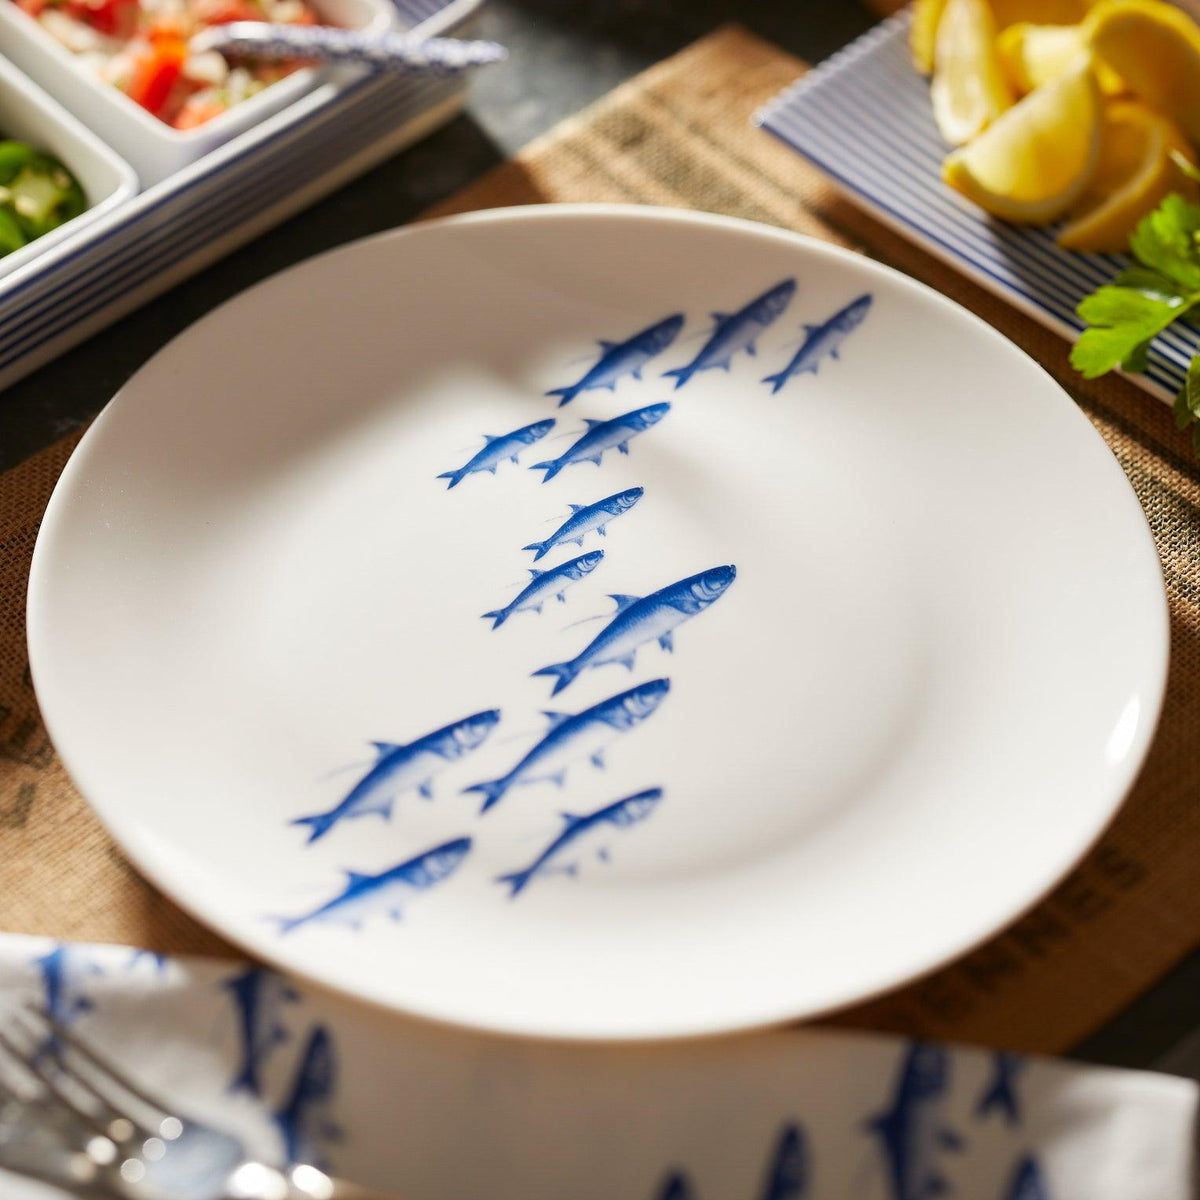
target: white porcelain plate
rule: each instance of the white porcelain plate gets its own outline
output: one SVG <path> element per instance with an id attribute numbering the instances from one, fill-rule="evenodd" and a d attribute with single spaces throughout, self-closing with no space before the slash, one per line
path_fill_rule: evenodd
<path id="1" fill-rule="evenodd" d="M 72 775 L 132 860 L 170 896 L 254 954 L 315 981 L 397 1009 L 494 1030 L 588 1038 L 703 1034 L 813 1014 L 897 985 L 969 948 L 1031 904 L 1073 864 L 1113 814 L 1144 755 L 1160 705 L 1167 651 L 1165 603 L 1154 547 L 1134 494 L 1102 441 L 1051 378 L 989 327 L 931 291 L 860 258 L 783 232 L 720 218 L 641 209 L 560 207 L 502 211 L 424 225 L 352 245 L 275 277 L 209 315 L 154 358 L 106 408 L 67 467 L 41 529 L 29 597 L 30 659 L 48 727 Z"/>

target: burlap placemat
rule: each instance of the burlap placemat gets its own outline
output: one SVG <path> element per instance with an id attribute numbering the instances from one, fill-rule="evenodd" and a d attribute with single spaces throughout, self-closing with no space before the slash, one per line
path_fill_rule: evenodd
<path id="1" fill-rule="evenodd" d="M 838 196 L 820 175 L 748 122 L 752 112 L 802 71 L 800 63 L 738 29 L 729 27 L 653 68 L 541 139 L 432 214 L 543 201 L 613 201 L 662 204 L 726 213 L 783 226 L 859 249 L 923 279 L 985 317 L 1047 366 L 1077 397 L 1123 464 L 1149 516 L 1165 568 L 1172 618 L 1172 666 L 1163 721 L 1145 769 L 1121 815 L 1093 853 L 1043 904 L 980 950 L 924 981 L 836 1018 L 836 1023 L 1047 1052 L 1062 1051 L 1104 1023 L 1200 942 L 1200 897 L 1196 867 L 1200 836 L 1200 567 L 1200 471 L 1165 407 L 1118 379 L 1083 387 L 1068 367 L 1066 343 L 881 227 Z M 0 479 L 0 929 L 99 941 L 122 941 L 165 952 L 228 951 L 221 941 L 184 916 L 129 869 L 66 778 L 39 722 L 26 663 L 22 620 L 28 564 L 40 515 L 74 442 L 68 438 Z"/>

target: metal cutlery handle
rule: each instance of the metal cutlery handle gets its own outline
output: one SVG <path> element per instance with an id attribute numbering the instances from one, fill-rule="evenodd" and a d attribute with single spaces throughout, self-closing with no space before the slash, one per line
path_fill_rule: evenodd
<path id="1" fill-rule="evenodd" d="M 371 33 L 324 26 L 283 25 L 248 21 L 237 21 L 205 29 L 191 38 L 190 47 L 197 52 L 210 50 L 260 59 L 285 59 L 304 58 L 362 63 L 377 69 L 419 74 L 450 75 L 503 60 L 508 55 L 504 47 L 489 41 L 423 37 L 400 33 Z"/>

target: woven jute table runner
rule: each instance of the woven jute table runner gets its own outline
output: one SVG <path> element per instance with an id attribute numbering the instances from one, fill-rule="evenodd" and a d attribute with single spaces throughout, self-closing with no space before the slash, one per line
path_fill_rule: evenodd
<path id="1" fill-rule="evenodd" d="M 781 226 L 856 249 L 923 280 L 984 317 L 1046 366 L 1076 397 L 1123 465 L 1150 519 L 1165 571 L 1172 620 L 1172 661 L 1164 715 L 1146 766 L 1118 819 L 1085 861 L 1041 904 L 979 950 L 921 982 L 829 1020 L 833 1023 L 1042 1052 L 1062 1052 L 1112 1017 L 1200 942 L 1200 804 L 1200 472 L 1166 407 L 1117 378 L 1084 387 L 1068 368 L 1066 343 L 872 221 L 836 193 L 819 174 L 749 123 L 754 110 L 802 72 L 803 64 L 736 28 L 726 28 L 651 69 L 544 137 L 430 215 L 536 202 L 605 201 L 658 204 L 724 213 Z M 38 522 L 75 439 L 59 442 L 0 479 L 0 929 L 78 940 L 128 943 L 163 952 L 234 953 L 141 880 L 127 865 L 64 773 L 40 723 L 27 667 L 24 634 L 25 588 Z"/>

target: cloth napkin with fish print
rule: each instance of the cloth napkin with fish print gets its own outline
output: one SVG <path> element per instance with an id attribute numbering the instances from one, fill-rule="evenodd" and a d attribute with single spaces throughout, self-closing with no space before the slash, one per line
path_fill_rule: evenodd
<path id="1" fill-rule="evenodd" d="M 177 1105 L 180 1113 L 239 1134 L 252 1154 L 272 1161 L 303 1160 L 414 1200 L 891 1200 L 1184 1200 L 1192 1196 L 1198 1087 L 1185 1079 L 872 1036 L 801 1030 L 658 1046 L 570 1046 L 487 1037 L 410 1021 L 299 986 L 264 968 L 216 960 L 167 958 L 134 949 L 0 937 L 0 1006 L 35 1001 Z M 51 1200 L 59 1193 L 0 1171 L 0 1194 L 7 1200 Z"/>

